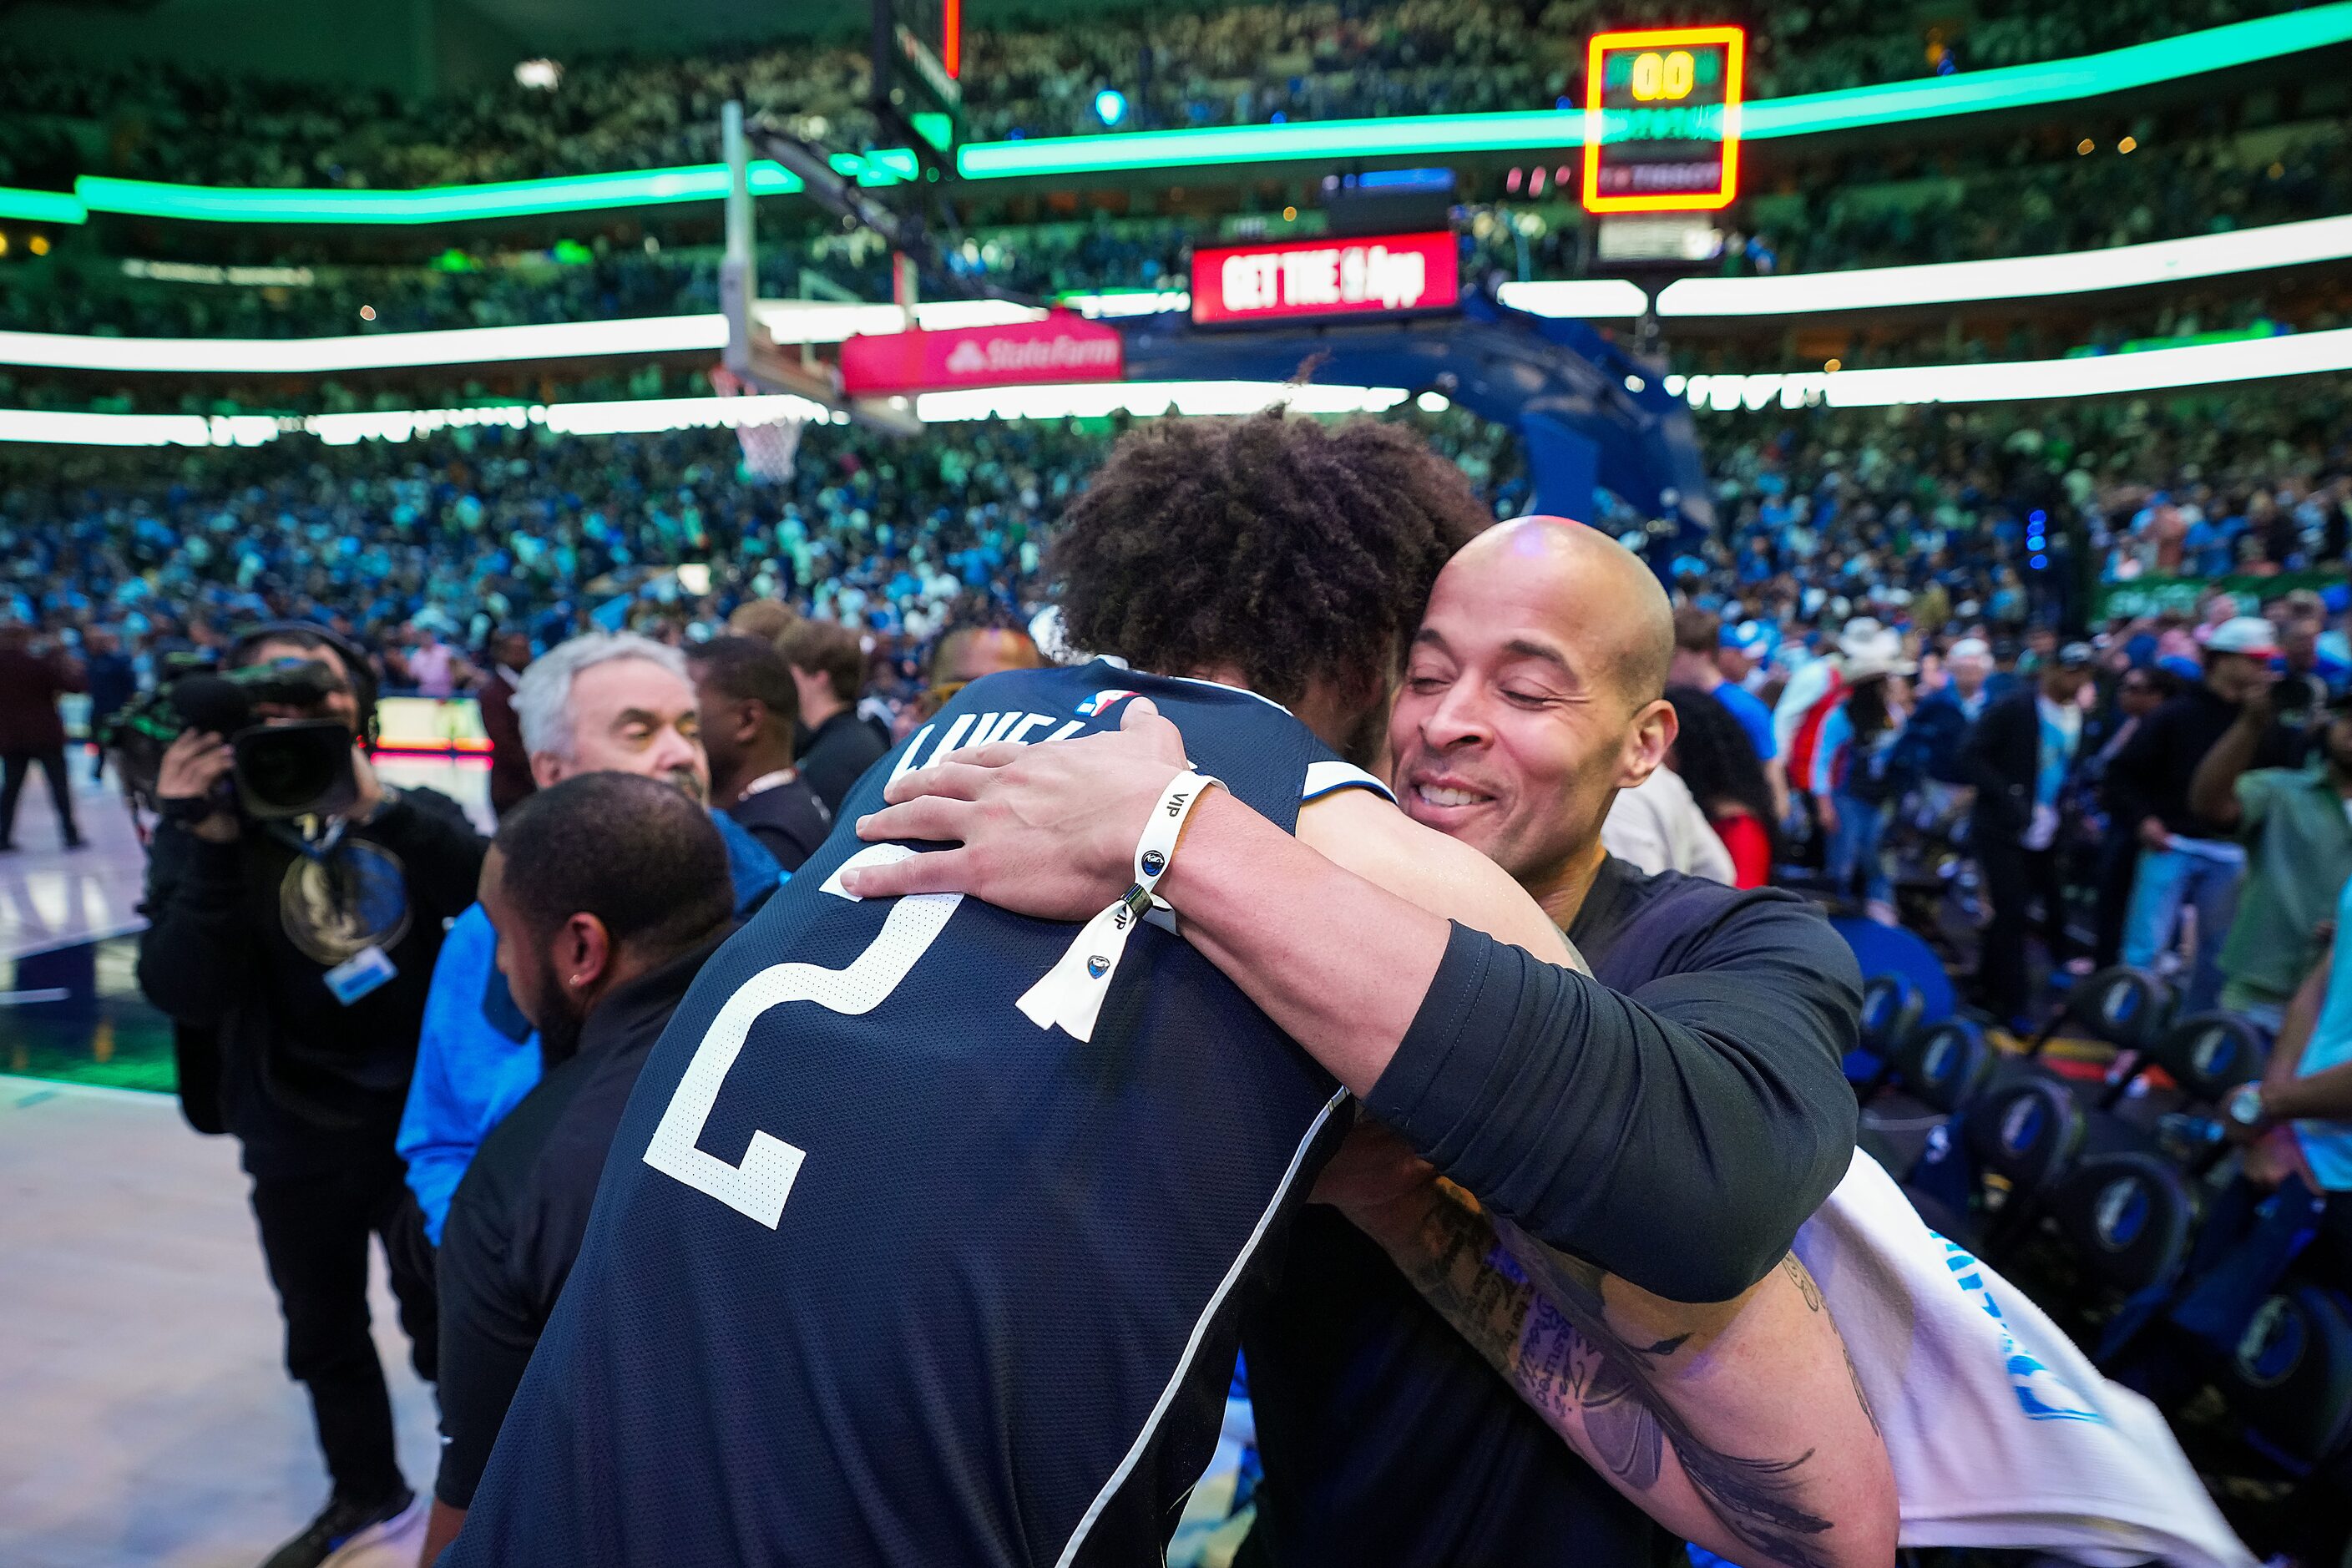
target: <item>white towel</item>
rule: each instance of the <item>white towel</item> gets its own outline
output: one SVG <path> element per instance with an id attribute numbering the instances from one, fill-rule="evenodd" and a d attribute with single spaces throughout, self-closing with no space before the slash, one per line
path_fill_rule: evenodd
<path id="1" fill-rule="evenodd" d="M 2157 1560 L 2190 1568 L 2252 1568 L 2256 1560 L 2231 1532 L 2153 1405 L 2105 1377 L 2020 1289 L 1925 1225 L 1900 1189 L 1875 1162 L 1858 1151 L 1848 1176 L 1798 1236 L 1794 1250 L 1820 1284 L 1884 1434 L 1898 1492 L 1901 1545 L 2036 1549 L 2098 1568 Z"/>

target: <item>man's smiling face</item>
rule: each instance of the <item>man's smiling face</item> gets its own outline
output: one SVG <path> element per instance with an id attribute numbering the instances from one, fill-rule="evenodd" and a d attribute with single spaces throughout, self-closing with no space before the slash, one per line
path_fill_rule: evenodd
<path id="1" fill-rule="evenodd" d="M 1581 525 L 1525 520 L 1492 531 L 1464 550 L 1441 574 L 1412 647 L 1389 729 L 1398 797 L 1414 819 L 1470 844 L 1530 888 L 1539 888 L 1593 846 L 1613 792 L 1645 778 L 1672 740 L 1672 721 L 1650 717 L 1671 649 L 1671 626 L 1663 592 L 1636 558 Z"/>

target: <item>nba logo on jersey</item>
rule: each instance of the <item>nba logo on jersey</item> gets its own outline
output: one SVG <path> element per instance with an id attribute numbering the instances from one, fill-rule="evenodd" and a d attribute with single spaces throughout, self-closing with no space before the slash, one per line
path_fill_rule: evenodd
<path id="1" fill-rule="evenodd" d="M 1123 689 L 1109 689 L 1098 691 L 1077 705 L 1074 710 L 1079 718 L 1093 718 L 1106 712 L 1109 707 L 1123 699 L 1136 695 L 1135 690 Z"/>

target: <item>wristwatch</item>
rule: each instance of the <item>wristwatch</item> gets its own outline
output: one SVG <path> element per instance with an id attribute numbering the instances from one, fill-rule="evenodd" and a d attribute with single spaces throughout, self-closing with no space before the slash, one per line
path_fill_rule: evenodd
<path id="1" fill-rule="evenodd" d="M 2224 1104 L 2224 1112 L 2232 1122 L 2247 1127 L 2257 1126 L 2265 1119 L 2262 1086 L 2259 1082 L 2250 1082 L 2241 1086 L 2230 1095 Z"/>

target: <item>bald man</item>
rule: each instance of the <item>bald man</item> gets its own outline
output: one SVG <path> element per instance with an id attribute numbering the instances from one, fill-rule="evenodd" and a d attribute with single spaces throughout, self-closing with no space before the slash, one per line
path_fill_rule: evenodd
<path id="1" fill-rule="evenodd" d="M 1673 646 L 1668 604 L 1652 574 L 1604 534 L 1540 518 L 1487 531 L 1444 569 L 1413 642 L 1388 732 L 1396 796 L 1409 818 L 1475 847 L 1510 873 L 1594 964 L 1594 980 L 1567 973 L 1391 900 L 1320 856 L 1306 816 L 1295 840 L 1217 791 L 1199 803 L 1160 888 L 1187 937 L 1322 1061 L 1360 1057 L 1339 1074 L 1395 1136 L 1367 1124 L 1325 1173 L 1286 1268 L 1244 1331 L 1265 1476 L 1252 1555 L 1273 1564 L 1636 1563 L 1660 1560 L 1673 1542 L 1643 1515 L 1749 1565 L 1884 1561 L 1893 1549 L 1893 1498 L 1866 1412 L 1853 1389 L 1797 1386 L 1819 1291 L 1785 1248 L 1796 1227 L 1847 1169 L 1855 1116 L 1838 1063 L 1855 1033 L 1860 980 L 1850 951 L 1802 900 L 1668 874 L 1646 878 L 1606 856 L 1598 837 L 1612 795 L 1649 776 L 1675 735 L 1662 692 Z M 965 849 L 904 859 L 859 883 L 861 893 L 958 889 L 1033 914 L 1117 897 L 1145 817 L 1185 753 L 1172 725 L 1139 714 L 1119 733 L 1027 752 L 991 749 L 899 779 L 862 834 L 962 840 Z M 1600 1222 L 1631 1186 L 1664 1199 L 1681 1222 L 1614 1236 Z M 1573 1231 L 1610 1270 L 1529 1239 Z M 1830 1456 L 1853 1491 L 1820 1489 Z M 1377 1020 L 1411 1016 L 1401 1041 Z"/>

